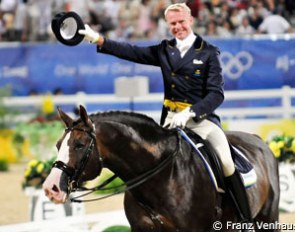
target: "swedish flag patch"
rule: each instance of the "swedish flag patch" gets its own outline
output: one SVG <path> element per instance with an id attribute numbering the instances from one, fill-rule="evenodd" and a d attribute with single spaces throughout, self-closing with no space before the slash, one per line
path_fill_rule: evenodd
<path id="1" fill-rule="evenodd" d="M 193 75 L 197 77 L 199 77 L 201 74 L 200 70 L 198 68 Z"/>

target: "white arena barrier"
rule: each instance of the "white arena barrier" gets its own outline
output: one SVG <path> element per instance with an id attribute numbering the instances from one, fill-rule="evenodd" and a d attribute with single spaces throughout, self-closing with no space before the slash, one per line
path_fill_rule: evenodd
<path id="1" fill-rule="evenodd" d="M 129 226 L 127 219 L 123 210 L 112 211 L 106 212 L 75 216 L 67 217 L 63 217 L 58 219 L 38 221 L 31 222 L 18 224 L 0 226 L 0 232 L 62 232 L 101 232 L 105 229 L 111 226 L 118 225 L 122 225 Z"/>

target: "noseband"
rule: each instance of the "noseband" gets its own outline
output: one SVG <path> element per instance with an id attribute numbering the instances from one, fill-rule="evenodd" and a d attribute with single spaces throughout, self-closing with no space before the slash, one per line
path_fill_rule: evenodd
<path id="1" fill-rule="evenodd" d="M 77 169 L 71 167 L 63 162 L 59 160 L 55 162 L 54 163 L 52 167 L 58 168 L 59 169 L 66 173 L 69 178 L 69 182 L 68 189 L 69 193 L 74 190 L 78 188 L 79 182 L 81 175 L 84 170 L 87 163 L 96 143 L 96 136 L 94 132 L 83 129 L 71 127 L 72 128 L 66 128 L 65 131 L 67 133 L 71 131 L 76 130 L 81 131 L 86 133 L 90 136 L 91 140 L 88 147 L 83 155 L 82 159 L 81 160 Z M 102 162 L 101 158 L 99 155 L 100 162 Z"/>

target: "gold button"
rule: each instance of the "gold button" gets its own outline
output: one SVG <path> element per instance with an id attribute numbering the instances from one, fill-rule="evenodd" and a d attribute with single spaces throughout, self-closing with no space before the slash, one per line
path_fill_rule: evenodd
<path id="1" fill-rule="evenodd" d="M 172 71 L 171 76 L 175 76 L 175 73 L 173 72 Z"/>
<path id="2" fill-rule="evenodd" d="M 172 83 L 171 88 L 175 88 L 175 84 L 173 84 Z"/>
<path id="3" fill-rule="evenodd" d="M 174 101 L 174 97 L 172 97 L 171 100 Z"/>
<path id="4" fill-rule="evenodd" d="M 184 99 L 184 102 L 187 103 L 189 101 L 186 99 Z"/>
<path id="5" fill-rule="evenodd" d="M 185 79 L 189 79 L 189 76 L 185 76 Z"/>

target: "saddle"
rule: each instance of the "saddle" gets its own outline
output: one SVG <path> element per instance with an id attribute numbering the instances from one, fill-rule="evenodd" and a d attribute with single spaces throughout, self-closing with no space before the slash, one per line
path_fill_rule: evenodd
<path id="1" fill-rule="evenodd" d="M 191 130 L 187 128 L 183 130 L 178 129 L 183 138 L 190 143 L 197 152 L 198 156 L 203 156 L 202 159 L 205 158 L 204 163 L 207 167 L 206 168 L 209 173 L 211 179 L 214 184 L 217 191 L 220 192 L 225 192 L 226 187 L 225 185 L 223 171 L 220 159 L 209 142 L 209 141 L 203 139 L 198 135 Z M 231 144 L 229 144 L 231 150 L 232 158 L 235 164 L 236 170 L 240 173 L 244 183 L 245 188 L 249 188 L 255 184 L 257 179 L 256 173 L 252 165 L 245 155 L 236 147 Z"/>

